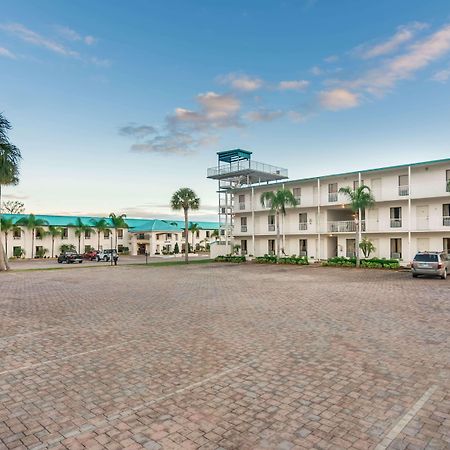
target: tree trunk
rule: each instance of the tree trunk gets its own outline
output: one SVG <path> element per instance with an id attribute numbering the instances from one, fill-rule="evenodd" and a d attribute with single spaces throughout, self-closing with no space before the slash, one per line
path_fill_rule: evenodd
<path id="1" fill-rule="evenodd" d="M 78 245 L 79 243 L 78 248 L 78 252 L 80 255 L 81 251 L 81 232 L 80 235 L 78 237 L 78 242 L 79 240 Z"/>
<path id="2" fill-rule="evenodd" d="M 97 232 L 98 234 L 98 246 L 97 251 L 100 251 L 100 232 L 102 231 L 98 230 Z"/>
<path id="3" fill-rule="evenodd" d="M 186 208 L 184 208 L 185 228 L 185 262 L 188 263 L 189 241 L 188 238 L 188 229 L 189 225 L 188 218 L 188 209 Z"/>
<path id="4" fill-rule="evenodd" d="M 357 225 L 356 229 L 355 242 L 355 249 L 356 263 L 356 267 L 360 267 L 360 258 L 359 245 L 360 227 L 361 227 L 359 214 L 357 211 L 356 215 Z"/>
<path id="5" fill-rule="evenodd" d="M 54 242 L 55 238 L 53 236 L 52 238 L 52 254 L 51 256 L 53 259 L 54 255 Z"/>
<path id="6" fill-rule="evenodd" d="M 280 226 L 280 218 L 279 211 L 277 211 L 276 214 L 276 231 L 277 247 L 276 251 L 277 259 L 279 259 L 281 255 L 281 247 Z"/>
<path id="7" fill-rule="evenodd" d="M 2 193 L 1 189 L 2 187 L 0 183 L 0 271 L 5 271 L 9 270 L 9 266 L 7 256 L 5 252 L 4 253 L 3 244 L 1 238 L 1 221 L 2 213 L 1 215 L 2 201 Z"/>
<path id="8" fill-rule="evenodd" d="M 32 244 L 31 255 L 31 259 L 35 258 L 34 257 L 34 244 L 35 234 L 35 230 L 33 227 L 32 232 Z"/>

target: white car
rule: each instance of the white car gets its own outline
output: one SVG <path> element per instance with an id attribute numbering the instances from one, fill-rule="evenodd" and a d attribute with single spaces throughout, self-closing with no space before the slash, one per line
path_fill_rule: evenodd
<path id="1" fill-rule="evenodd" d="M 113 258 L 117 257 L 118 259 L 118 254 L 116 249 L 104 249 L 106 250 L 101 250 L 96 254 L 97 261 L 111 261 L 111 257 Z"/>

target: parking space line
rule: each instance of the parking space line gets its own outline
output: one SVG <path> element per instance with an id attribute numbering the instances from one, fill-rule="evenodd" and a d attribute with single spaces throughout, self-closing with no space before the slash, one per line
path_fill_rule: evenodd
<path id="1" fill-rule="evenodd" d="M 395 425 L 389 432 L 382 441 L 375 448 L 375 450 L 386 450 L 389 446 L 408 424 L 415 416 L 418 412 L 425 404 L 430 398 L 437 389 L 437 385 L 432 385 L 421 397 L 406 414 L 403 415 Z"/>
<path id="2" fill-rule="evenodd" d="M 99 348 L 77 353 L 54 359 L 40 362 L 40 363 L 31 364 L 24 366 L 12 369 L 10 369 L 0 372 L 0 376 L 3 375 L 21 371 L 38 367 L 48 365 L 54 362 L 64 361 L 81 356 L 87 355 L 93 353 L 120 347 L 126 345 L 133 343 L 143 341 L 139 339 L 135 339 L 123 343 L 110 345 L 105 347 Z"/>

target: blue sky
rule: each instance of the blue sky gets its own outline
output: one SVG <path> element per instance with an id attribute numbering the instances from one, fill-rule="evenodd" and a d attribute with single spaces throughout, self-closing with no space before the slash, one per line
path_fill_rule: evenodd
<path id="1" fill-rule="evenodd" d="M 10 137 L 23 153 L 21 184 L 6 189 L 7 198 L 24 200 L 28 212 L 43 213 L 105 214 L 123 211 L 130 216 L 159 217 L 173 214 L 167 206 L 172 192 L 183 185 L 195 188 L 204 205 L 196 217 L 215 220 L 216 203 L 215 182 L 206 179 L 206 168 L 216 163 L 216 151 L 238 147 L 254 151 L 254 159 L 288 168 L 290 177 L 294 178 L 450 156 L 450 3 L 446 0 L 387 0 L 207 1 L 47 1 L 3 0 L 0 24 L 0 109 L 15 127 Z"/>

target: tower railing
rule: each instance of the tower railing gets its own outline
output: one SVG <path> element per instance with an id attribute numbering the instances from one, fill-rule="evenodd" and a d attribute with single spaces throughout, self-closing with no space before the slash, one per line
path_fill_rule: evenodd
<path id="1" fill-rule="evenodd" d="M 217 176 L 224 175 L 248 169 L 260 172 L 283 176 L 287 177 L 288 173 L 288 170 L 275 166 L 267 164 L 252 160 L 242 160 L 237 162 L 229 164 L 225 164 L 213 167 L 207 169 L 207 177 L 212 177 Z"/>

